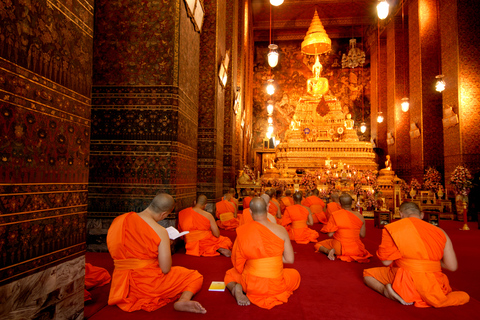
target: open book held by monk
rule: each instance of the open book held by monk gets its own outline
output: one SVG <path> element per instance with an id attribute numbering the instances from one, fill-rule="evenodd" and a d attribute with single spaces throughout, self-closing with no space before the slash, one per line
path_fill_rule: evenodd
<path id="1" fill-rule="evenodd" d="M 234 204 L 230 200 L 229 202 L 230 197 L 227 193 L 222 201 L 216 203 L 216 210 L 217 224 L 219 228 L 227 230 L 231 230 L 236 229 L 239 225 L 239 217 L 237 217 L 237 210 Z"/>
<path id="2" fill-rule="evenodd" d="M 458 265 L 451 241 L 443 230 L 422 220 L 422 214 L 415 203 L 405 203 L 400 206 L 400 212 L 402 219 L 393 223 L 386 225 L 382 232 L 382 241 L 376 254 L 387 267 L 372 268 L 364 270 L 364 278 L 367 285 L 391 299 L 396 300 L 405 305 L 413 304 L 417 307 L 441 307 L 461 305 L 470 301 L 467 293 L 460 291 L 452 291 L 447 277 L 442 271 L 442 267 L 454 272 Z"/>

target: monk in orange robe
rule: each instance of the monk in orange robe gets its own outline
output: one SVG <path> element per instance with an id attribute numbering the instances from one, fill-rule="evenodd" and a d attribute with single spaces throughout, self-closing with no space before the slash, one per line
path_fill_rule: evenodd
<path id="1" fill-rule="evenodd" d="M 227 237 L 221 236 L 218 227 L 212 214 L 204 210 L 207 204 L 207 197 L 204 195 L 200 195 L 195 203 L 194 207 L 187 208 L 179 212 L 178 218 L 180 231 L 189 231 L 189 233 L 185 235 L 185 242 L 186 254 L 196 256 L 217 256 L 221 254 L 227 257 L 231 256 L 232 241 Z"/>
<path id="2" fill-rule="evenodd" d="M 461 291 L 452 291 L 447 277 L 442 271 L 442 267 L 450 271 L 455 271 L 458 265 L 452 243 L 447 234 L 441 229 L 422 220 L 423 215 L 416 204 L 412 202 L 404 202 L 399 208 L 401 220 L 386 225 L 382 232 L 382 241 L 376 254 L 386 267 L 373 268 L 364 270 L 364 280 L 366 285 L 389 298 L 405 305 L 413 304 L 417 307 L 441 307 L 463 305 L 469 301 L 469 295 Z"/>
<path id="3" fill-rule="evenodd" d="M 329 237 L 333 237 L 333 239 L 323 240 L 315 245 L 315 250 L 326 254 L 330 260 L 335 260 L 335 254 L 340 260 L 349 262 L 354 261 L 364 263 L 369 262 L 369 258 L 372 256 L 366 249 L 360 238 L 364 238 L 366 234 L 365 221 L 363 216 L 357 212 L 351 210 L 353 198 L 347 193 L 343 193 L 340 197 L 340 202 L 343 209 L 335 211 L 321 231 L 327 233 Z"/>
<path id="4" fill-rule="evenodd" d="M 229 192 L 228 192 L 231 196 L 229 200 L 231 202 L 234 204 L 238 212 L 238 210 L 239 204 L 237 199 L 235 197 L 236 192 L 234 188 L 229 188 Z"/>
<path id="5" fill-rule="evenodd" d="M 250 206 L 254 220 L 236 229 L 237 235 L 232 253 L 233 268 L 227 271 L 224 280 L 228 288 L 240 306 L 246 306 L 252 303 L 262 308 L 268 309 L 287 302 L 289 297 L 299 286 L 301 278 L 297 270 L 283 267 L 284 263 L 294 263 L 294 253 L 288 234 L 284 228 L 268 220 L 265 202 L 259 198 L 254 198 L 251 202 Z"/>
<path id="6" fill-rule="evenodd" d="M 99 287 L 107 284 L 111 282 L 111 277 L 109 273 L 106 269 L 99 267 L 94 266 L 89 263 L 85 263 L 85 280 L 84 301 L 91 300 L 91 294 L 87 290 L 93 289 L 95 287 Z"/>
<path id="7" fill-rule="evenodd" d="M 327 223 L 328 221 L 328 220 L 333 213 L 334 212 L 339 210 L 342 209 L 342 208 L 339 202 L 339 197 L 338 193 L 335 193 L 335 192 L 331 194 L 330 197 L 332 201 L 329 202 L 326 207 L 326 213 Z"/>
<path id="8" fill-rule="evenodd" d="M 227 193 L 220 202 L 216 203 L 216 212 L 217 222 L 218 227 L 222 229 L 229 230 L 233 230 L 239 226 L 239 219 L 237 216 L 237 209 L 235 206 L 235 204 L 230 201 L 231 197 L 231 194 Z"/>
<path id="9" fill-rule="evenodd" d="M 279 200 L 281 212 L 282 216 L 284 214 L 285 208 L 294 204 L 293 198 L 291 196 L 291 190 L 287 189 L 285 192 L 285 196 L 280 198 Z"/>
<path id="10" fill-rule="evenodd" d="M 249 209 L 250 202 L 255 196 L 255 192 L 249 189 L 248 194 L 243 200 L 243 209 L 244 211 L 248 209 Z"/>
<path id="11" fill-rule="evenodd" d="M 319 223 L 326 224 L 328 221 L 326 217 L 326 215 L 324 211 L 325 205 L 324 201 L 317 195 L 319 195 L 319 191 L 318 189 L 314 189 L 311 195 L 305 199 L 302 203 L 303 206 L 309 207 L 313 214 L 312 218 L 314 223 Z"/>
<path id="12" fill-rule="evenodd" d="M 107 245 L 115 265 L 108 303 L 110 305 L 118 305 L 122 310 L 130 312 L 142 309 L 148 311 L 153 311 L 177 299 L 174 305 L 175 310 L 199 313 L 207 313 L 201 304 L 190 299 L 202 288 L 203 276 L 195 270 L 191 270 L 181 267 L 172 267 L 170 241 L 167 231 L 158 222 L 167 217 L 174 208 L 175 202 L 170 195 L 162 193 L 156 196 L 148 207 L 140 213 L 130 212 L 115 218 L 108 231 L 107 238 Z"/>
<path id="13" fill-rule="evenodd" d="M 317 231 L 309 228 L 308 225 L 313 225 L 312 213 L 308 207 L 301 205 L 302 197 L 302 192 L 296 192 L 293 197 L 295 204 L 286 208 L 284 215 L 282 218 L 281 223 L 287 229 L 289 233 L 290 239 L 295 241 L 300 244 L 306 244 L 310 242 L 316 242 L 319 235 Z"/>
<path id="14" fill-rule="evenodd" d="M 280 209 L 280 204 L 276 198 L 276 190 L 273 188 L 269 190 L 265 193 L 270 197 L 270 199 L 268 207 L 268 213 L 269 213 L 276 218 L 277 222 L 278 224 L 278 222 L 282 217 Z"/>

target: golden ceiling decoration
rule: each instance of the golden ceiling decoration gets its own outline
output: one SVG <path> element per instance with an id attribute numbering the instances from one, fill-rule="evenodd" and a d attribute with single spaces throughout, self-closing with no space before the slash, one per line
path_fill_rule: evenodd
<path id="1" fill-rule="evenodd" d="M 316 55 L 325 53 L 331 50 L 331 41 L 326 32 L 320 20 L 316 9 L 315 13 L 304 40 L 301 45 L 301 49 L 302 53 L 309 55 Z"/>

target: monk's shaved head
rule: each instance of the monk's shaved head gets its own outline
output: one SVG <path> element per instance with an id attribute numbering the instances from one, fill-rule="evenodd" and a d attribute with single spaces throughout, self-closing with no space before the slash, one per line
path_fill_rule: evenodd
<path id="1" fill-rule="evenodd" d="M 303 197 L 302 193 L 299 191 L 298 191 L 293 195 L 293 199 L 295 203 L 297 203 L 301 202 L 301 201 Z"/>
<path id="2" fill-rule="evenodd" d="M 224 195 L 224 200 L 230 200 L 232 198 L 232 194 L 228 193 Z"/>
<path id="3" fill-rule="evenodd" d="M 150 204 L 148 208 L 154 212 L 155 213 L 170 212 L 173 210 L 175 202 L 173 198 L 173 197 L 168 194 L 164 193 L 159 193 L 155 197 Z"/>
<path id="4" fill-rule="evenodd" d="M 251 197 L 254 197 L 256 193 L 254 190 L 252 190 L 249 192 L 249 196 Z"/>
<path id="5" fill-rule="evenodd" d="M 235 189 L 234 188 L 230 188 L 229 191 L 230 194 L 235 195 L 236 193 Z"/>
<path id="6" fill-rule="evenodd" d="M 263 194 L 259 197 L 263 199 L 266 205 L 268 205 L 268 204 L 270 200 L 270 198 L 268 194 Z"/>
<path id="7" fill-rule="evenodd" d="M 313 191 L 313 193 L 316 197 L 317 196 L 319 195 L 319 191 L 316 187 Z"/>
<path id="8" fill-rule="evenodd" d="M 200 205 L 202 206 L 207 204 L 207 198 L 206 196 L 202 194 L 203 195 L 199 195 L 197 199 L 196 204 Z"/>
<path id="9" fill-rule="evenodd" d="M 286 197 L 291 196 L 291 194 L 292 194 L 290 189 L 288 189 L 285 191 L 285 195 L 288 196 Z"/>
<path id="10" fill-rule="evenodd" d="M 331 199 L 335 201 L 336 202 L 340 201 L 339 200 L 339 194 L 335 192 L 330 195 Z"/>
<path id="11" fill-rule="evenodd" d="M 250 203 L 250 208 L 251 210 L 253 215 L 266 215 L 267 213 L 266 209 L 267 207 L 266 203 L 265 203 L 264 199 L 263 199 L 259 197 L 256 197 L 252 199 Z"/>
<path id="12" fill-rule="evenodd" d="M 416 215 L 421 216 L 421 212 L 418 206 L 418 205 L 413 202 L 404 202 L 400 205 L 399 209 L 400 213 L 401 211 L 405 217 L 408 217 L 412 215 Z"/>
<path id="13" fill-rule="evenodd" d="M 276 198 L 280 198 L 282 196 L 283 192 L 281 189 L 277 189 L 279 190 L 276 190 Z"/>
<path id="14" fill-rule="evenodd" d="M 346 193 L 342 193 L 339 198 L 342 208 L 349 208 L 350 210 L 353 200 L 353 198 L 349 195 L 351 194 Z"/>

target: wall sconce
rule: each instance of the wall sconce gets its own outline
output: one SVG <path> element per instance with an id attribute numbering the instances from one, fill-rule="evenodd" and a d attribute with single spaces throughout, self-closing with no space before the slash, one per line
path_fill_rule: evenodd
<path id="1" fill-rule="evenodd" d="M 403 112 L 408 112 L 409 108 L 409 98 L 407 97 L 405 97 L 400 100 L 402 100 L 401 104 L 401 108 Z"/>
<path id="2" fill-rule="evenodd" d="M 378 3 L 377 8 L 377 12 L 378 18 L 382 20 L 386 18 L 388 16 L 389 10 L 389 5 L 387 1 L 386 0 L 382 0 Z"/>
<path id="3" fill-rule="evenodd" d="M 437 79 L 435 87 L 437 92 L 443 92 L 445 90 L 445 86 L 446 86 L 444 79 L 443 81 L 444 75 L 437 75 L 435 78 Z"/>
<path id="4" fill-rule="evenodd" d="M 266 90 L 269 95 L 273 95 L 275 92 L 274 80 L 273 79 L 269 79 L 268 81 L 267 79 L 267 85 Z"/>

